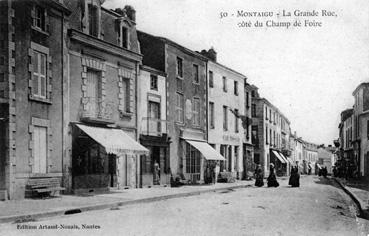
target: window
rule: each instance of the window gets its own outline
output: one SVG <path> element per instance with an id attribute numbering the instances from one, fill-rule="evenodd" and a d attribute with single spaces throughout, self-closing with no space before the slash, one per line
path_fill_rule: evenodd
<path id="1" fill-rule="evenodd" d="M 212 88 L 214 87 L 214 78 L 213 71 L 209 71 L 209 87 Z"/>
<path id="2" fill-rule="evenodd" d="M 150 75 L 150 89 L 152 90 L 156 90 L 157 92 L 158 88 L 158 77 L 155 75 Z"/>
<path id="3" fill-rule="evenodd" d="M 150 133 L 156 134 L 161 132 L 160 113 L 160 103 L 156 102 L 149 101 L 148 104 L 148 115 L 149 119 L 148 124 L 149 125 L 148 130 L 150 134 L 152 134 Z"/>
<path id="4" fill-rule="evenodd" d="M 126 78 L 123 78 L 122 81 L 122 92 L 123 102 L 122 100 L 123 107 L 123 111 L 130 113 L 131 112 L 130 107 L 130 79 Z"/>
<path id="5" fill-rule="evenodd" d="M 265 138 L 266 144 L 268 144 L 268 126 L 266 126 L 265 133 L 266 133 Z"/>
<path id="6" fill-rule="evenodd" d="M 235 117 L 235 133 L 238 133 L 239 131 L 239 124 L 238 117 L 239 113 L 238 115 L 238 109 L 235 109 L 234 113 Z"/>
<path id="7" fill-rule="evenodd" d="M 177 93 L 176 96 L 176 122 L 178 122 L 183 123 L 184 121 L 184 101 L 183 94 Z"/>
<path id="8" fill-rule="evenodd" d="M 192 120 L 193 118 L 193 125 L 198 126 L 200 126 L 200 99 L 198 98 L 194 98 L 193 101 L 192 111 L 193 113 Z"/>
<path id="9" fill-rule="evenodd" d="M 265 120 L 268 120 L 268 110 L 266 106 L 265 109 Z"/>
<path id="10" fill-rule="evenodd" d="M 269 119 L 271 123 L 272 121 L 271 108 L 269 111 Z"/>
<path id="11" fill-rule="evenodd" d="M 215 128 L 214 119 L 214 103 L 212 102 L 210 102 L 209 105 L 210 124 L 210 128 L 213 129 Z"/>
<path id="12" fill-rule="evenodd" d="M 46 13 L 45 9 L 39 6 L 35 6 L 34 11 L 34 19 L 33 26 L 37 29 L 44 31 L 46 31 Z"/>
<path id="13" fill-rule="evenodd" d="M 36 51 L 34 51 L 33 60 L 32 65 L 33 63 L 33 80 L 32 78 L 33 84 L 32 89 L 34 98 L 35 97 L 42 98 L 46 98 L 47 82 L 47 77 L 46 73 L 47 69 L 47 55 Z"/>
<path id="14" fill-rule="evenodd" d="M 193 83 L 194 83 L 198 84 L 199 82 L 199 69 L 198 65 L 195 65 L 194 63 L 193 68 Z"/>
<path id="15" fill-rule="evenodd" d="M 253 89 L 251 92 L 251 96 L 254 97 L 255 97 L 255 91 Z"/>
<path id="16" fill-rule="evenodd" d="M 252 117 L 256 117 L 256 104 L 252 104 L 251 111 L 251 113 Z"/>
<path id="17" fill-rule="evenodd" d="M 97 7 L 94 6 L 90 4 L 88 6 L 89 27 L 89 34 L 93 36 L 98 37 L 98 20 Z"/>
<path id="18" fill-rule="evenodd" d="M 124 27 L 122 27 L 122 47 L 128 49 L 128 40 L 129 42 L 128 28 Z"/>
<path id="19" fill-rule="evenodd" d="M 246 92 L 246 108 L 247 108 L 251 107 L 248 105 L 250 104 L 249 101 L 249 92 Z"/>
<path id="20" fill-rule="evenodd" d="M 183 76 L 183 60 L 181 58 L 177 57 L 177 77 L 178 75 L 181 79 Z"/>
<path id="21" fill-rule="evenodd" d="M 228 130 L 228 119 L 227 110 L 227 106 L 223 106 L 223 130 L 226 131 Z"/>
<path id="22" fill-rule="evenodd" d="M 183 92 L 183 79 L 179 78 L 176 78 L 176 83 L 177 91 L 182 92 Z"/>
<path id="23" fill-rule="evenodd" d="M 237 97 L 238 95 L 238 81 L 234 81 L 234 93 Z"/>
<path id="24" fill-rule="evenodd" d="M 223 91 L 226 92 L 227 92 L 227 80 L 225 76 L 222 77 L 223 87 Z"/>
<path id="25" fill-rule="evenodd" d="M 269 144 L 272 145 L 272 131 L 270 128 L 269 133 Z"/>
<path id="26" fill-rule="evenodd" d="M 33 133 L 33 148 L 34 156 L 33 154 L 34 159 L 34 163 L 32 171 L 34 173 L 47 173 L 47 147 L 48 149 L 47 140 L 47 127 L 38 126 L 34 126 Z"/>
<path id="27" fill-rule="evenodd" d="M 201 157 L 200 152 L 189 144 L 187 142 L 186 145 L 186 173 L 191 173 L 193 174 L 200 173 Z"/>
<path id="28" fill-rule="evenodd" d="M 87 75 L 86 92 L 88 101 L 86 111 L 87 109 L 88 113 L 96 117 L 99 111 L 99 107 L 101 96 L 101 83 L 100 74 L 97 70 L 88 69 L 87 71 Z M 124 87 L 124 82 L 123 85 Z"/>

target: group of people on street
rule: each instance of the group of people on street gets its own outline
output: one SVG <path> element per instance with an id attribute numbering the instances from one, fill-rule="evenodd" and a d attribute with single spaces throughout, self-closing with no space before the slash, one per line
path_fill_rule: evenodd
<path id="1" fill-rule="evenodd" d="M 321 176 L 325 177 L 326 179 L 328 172 L 326 165 L 325 167 L 322 167 L 319 171 L 318 175 Z"/>
<path id="2" fill-rule="evenodd" d="M 279 184 L 276 178 L 274 164 L 272 163 L 271 162 L 270 167 L 269 175 L 267 179 L 267 186 L 270 187 L 277 187 L 280 185 Z M 289 185 L 291 185 L 291 187 L 299 187 L 299 182 L 300 176 L 298 172 L 298 167 L 292 167 L 289 181 Z M 264 186 L 264 174 L 261 165 L 259 164 L 256 169 L 255 172 L 255 186 L 260 187 Z"/>

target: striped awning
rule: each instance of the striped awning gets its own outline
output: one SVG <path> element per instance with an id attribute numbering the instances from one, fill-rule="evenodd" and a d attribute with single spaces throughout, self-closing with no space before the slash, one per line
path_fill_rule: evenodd
<path id="1" fill-rule="evenodd" d="M 214 160 L 225 161 L 225 158 L 212 147 L 207 143 L 205 142 L 190 140 L 186 140 L 186 142 L 187 142 L 199 151 L 203 155 L 206 160 Z"/>
<path id="2" fill-rule="evenodd" d="M 144 147 L 124 132 L 123 130 L 115 128 L 111 128 L 93 127 L 85 125 L 79 124 L 75 125 L 90 137 L 105 148 L 106 153 L 118 155 L 123 154 L 149 154 L 149 150 Z"/>
<path id="3" fill-rule="evenodd" d="M 281 163 L 286 163 L 286 159 L 285 161 L 284 158 L 281 157 L 277 151 L 272 150 L 272 153 L 278 158 Z"/>

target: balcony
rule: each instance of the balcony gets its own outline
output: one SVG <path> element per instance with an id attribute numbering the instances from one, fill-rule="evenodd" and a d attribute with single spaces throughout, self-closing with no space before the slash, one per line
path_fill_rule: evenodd
<path id="1" fill-rule="evenodd" d="M 141 123 L 141 134 L 145 135 L 154 136 L 162 136 L 162 135 L 167 133 L 167 127 L 169 123 L 167 120 L 161 120 L 157 118 L 143 117 Z"/>
<path id="2" fill-rule="evenodd" d="M 115 122 L 112 120 L 113 108 L 113 104 L 112 102 L 93 97 L 82 98 L 82 105 L 81 120 L 88 122 L 110 124 Z"/>

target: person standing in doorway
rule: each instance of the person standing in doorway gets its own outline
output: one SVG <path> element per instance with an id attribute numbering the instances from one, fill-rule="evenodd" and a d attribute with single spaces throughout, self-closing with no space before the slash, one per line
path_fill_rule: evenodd
<path id="1" fill-rule="evenodd" d="M 215 176 L 215 178 L 213 179 L 215 179 L 214 183 L 217 183 L 218 179 L 218 176 L 220 172 L 220 166 L 218 161 L 216 161 L 214 170 L 215 174 L 214 172 Z"/>
<path id="2" fill-rule="evenodd" d="M 159 165 L 155 160 L 154 169 L 154 185 L 160 185 L 160 169 Z"/>

